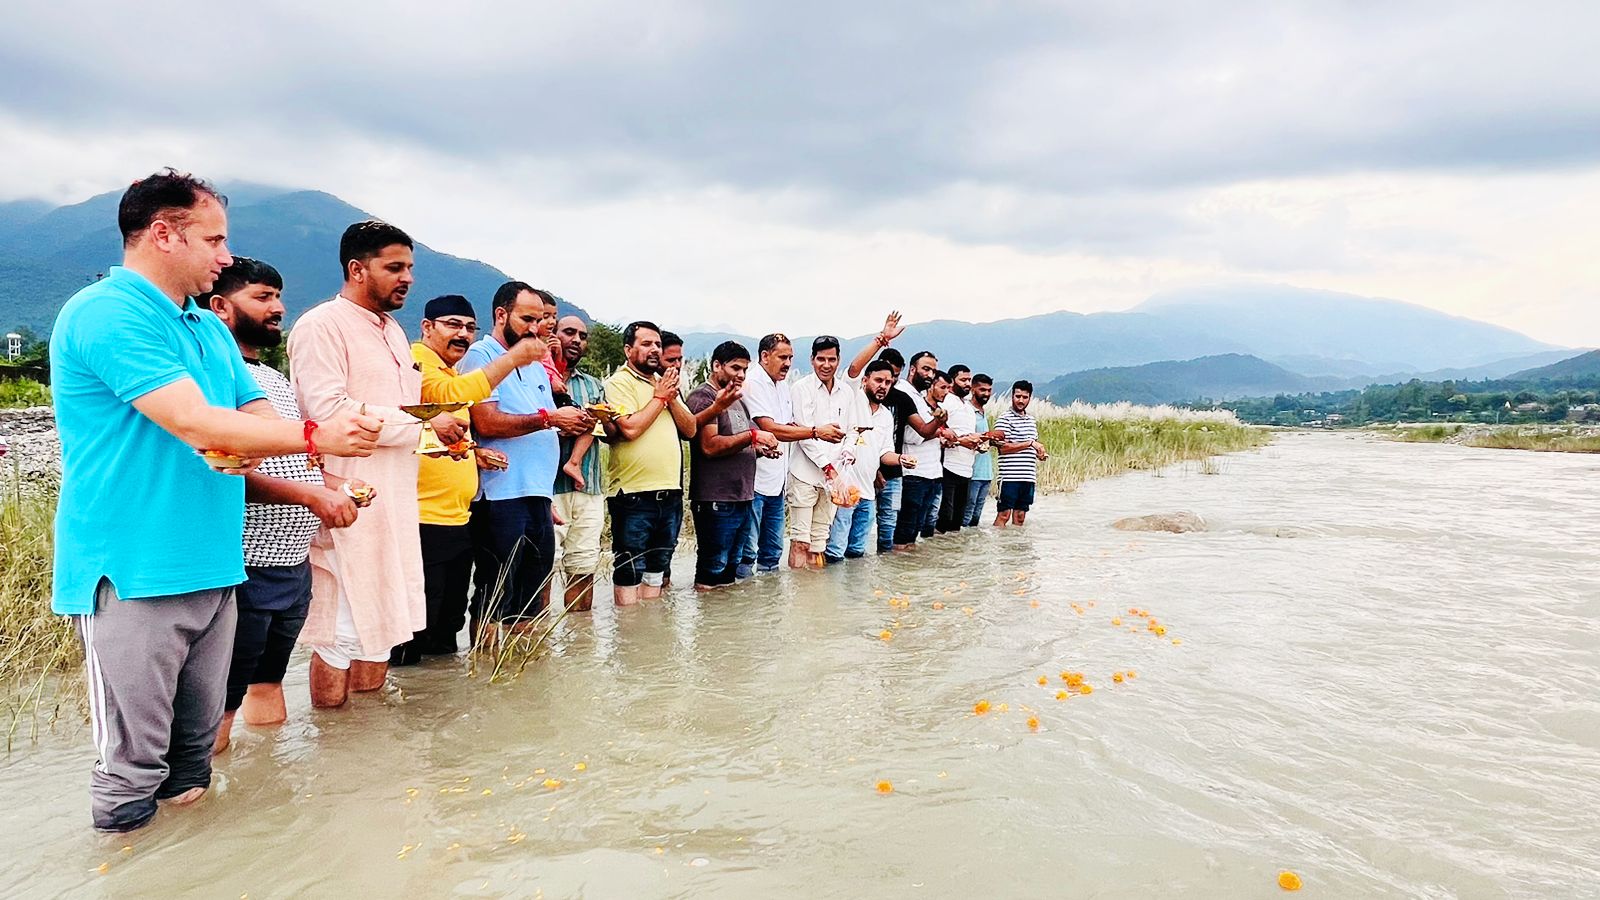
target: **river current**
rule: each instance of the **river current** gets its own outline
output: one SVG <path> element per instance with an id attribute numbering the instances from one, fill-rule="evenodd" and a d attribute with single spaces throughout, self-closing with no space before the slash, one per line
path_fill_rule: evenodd
<path id="1" fill-rule="evenodd" d="M 87 825 L 88 730 L 63 729 L 0 760 L 0 896 L 920 897 L 1277 897 L 1277 873 L 1292 869 L 1314 897 L 1600 897 L 1600 457 L 1386 443 L 1363 435 L 1285 435 L 1264 450 L 1222 458 L 1211 475 L 1195 464 L 1090 483 L 1073 495 L 1043 498 L 1023 531 L 983 529 L 938 539 L 911 554 L 756 580 L 706 597 L 680 590 L 663 603 L 566 619 L 549 654 L 502 687 L 467 678 L 459 659 L 397 672 L 381 695 L 357 695 L 345 710 L 310 711 L 302 657 L 290 671 L 290 723 L 272 730 L 237 726 L 209 797 L 130 836 L 96 836 Z M 1123 533 L 1107 526 L 1121 516 L 1192 509 L 1210 522 L 1205 534 Z M 1077 671 L 1093 689 L 1086 695 L 1062 680 Z"/>

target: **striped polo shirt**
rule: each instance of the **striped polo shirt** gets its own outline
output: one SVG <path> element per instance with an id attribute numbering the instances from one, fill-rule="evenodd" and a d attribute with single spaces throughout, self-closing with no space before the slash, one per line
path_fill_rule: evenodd
<path id="1" fill-rule="evenodd" d="M 1038 459 L 1034 452 L 1025 450 L 1020 452 L 999 455 L 998 476 L 1000 482 L 1036 482 Z M 1032 442 L 1038 439 L 1037 419 L 1029 413 L 1018 413 L 1009 408 L 995 423 L 995 429 L 1004 433 L 1004 443 Z"/>

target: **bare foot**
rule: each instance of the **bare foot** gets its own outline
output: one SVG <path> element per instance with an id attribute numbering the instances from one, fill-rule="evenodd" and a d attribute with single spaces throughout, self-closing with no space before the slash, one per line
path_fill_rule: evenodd
<path id="1" fill-rule="evenodd" d="M 580 461 L 569 460 L 562 468 L 563 473 L 567 475 L 572 481 L 576 490 L 582 492 L 586 487 L 586 483 L 581 473 L 582 471 Z"/>
<path id="2" fill-rule="evenodd" d="M 199 800 L 206 792 L 207 788 L 203 787 L 194 787 L 166 801 L 171 805 L 178 806 L 187 806 Z"/>
<path id="3" fill-rule="evenodd" d="M 237 710 L 225 711 L 216 736 L 213 747 L 213 756 L 219 755 L 229 748 L 231 740 L 231 729 Z"/>

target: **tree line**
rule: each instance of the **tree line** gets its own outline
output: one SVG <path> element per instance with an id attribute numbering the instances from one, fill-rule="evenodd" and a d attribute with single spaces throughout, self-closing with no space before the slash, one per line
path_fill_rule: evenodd
<path id="1" fill-rule="evenodd" d="M 1552 380 L 1422 381 L 1416 378 L 1402 384 L 1374 385 L 1358 390 L 1282 394 L 1215 403 L 1189 404 L 1196 407 L 1233 410 L 1242 421 L 1255 424 L 1355 426 L 1406 421 L 1436 421 L 1476 423 L 1600 421 L 1600 375 L 1584 375 Z"/>

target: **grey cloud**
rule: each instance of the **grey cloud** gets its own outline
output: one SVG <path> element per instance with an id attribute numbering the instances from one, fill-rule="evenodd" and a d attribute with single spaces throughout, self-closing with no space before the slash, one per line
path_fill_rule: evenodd
<path id="1" fill-rule="evenodd" d="M 14 10 L 0 41 L 0 66 L 13 75 L 0 88 L 0 107 L 21 118 L 66 127 L 164 127 L 185 133 L 260 128 L 301 136 L 310 159 L 347 133 L 442 152 L 469 162 L 510 157 L 545 160 L 573 176 L 567 190 L 591 197 L 719 184 L 761 192 L 794 187 L 820 196 L 817 215 L 873 217 L 962 183 L 1042 199 L 1047 207 L 1002 221 L 952 216 L 945 232 L 971 239 L 1073 240 L 1072 199 L 1107 191 L 1175 190 L 1252 178 L 1378 170 L 1557 167 L 1600 159 L 1600 63 L 1590 48 L 1600 8 L 1577 3 L 1539 5 L 1537 14 L 1501 3 L 1118 5 L 1104 9 L 1050 4 L 779 4 L 695 6 L 622 2 L 570 21 L 548 12 L 490 12 L 488 5 L 417 13 L 389 4 L 336 4 L 318 14 L 276 5 L 179 23 L 153 18 L 145 7 L 104 6 L 90 19 L 60 7 Z M 1186 226 L 1152 208 L 1111 229 L 1113 241 Z"/>

